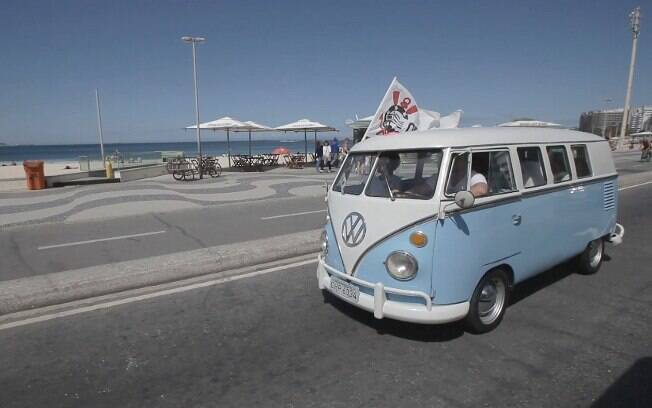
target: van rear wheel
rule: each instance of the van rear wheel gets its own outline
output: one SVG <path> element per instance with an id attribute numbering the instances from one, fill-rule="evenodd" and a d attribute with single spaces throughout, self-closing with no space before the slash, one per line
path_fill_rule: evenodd
<path id="1" fill-rule="evenodd" d="M 499 325 L 504 315 L 508 302 L 510 288 L 508 274 L 502 269 L 498 268 L 489 272 L 481 279 L 476 288 L 471 299 L 470 305 L 470 309 L 465 321 L 467 328 L 470 332 L 478 334 L 489 332 Z"/>
<path id="2" fill-rule="evenodd" d="M 599 238 L 590 242 L 585 249 L 576 259 L 576 263 L 579 273 L 587 275 L 596 273 L 600 268 L 602 264 L 604 255 L 604 242 L 602 238 Z"/>

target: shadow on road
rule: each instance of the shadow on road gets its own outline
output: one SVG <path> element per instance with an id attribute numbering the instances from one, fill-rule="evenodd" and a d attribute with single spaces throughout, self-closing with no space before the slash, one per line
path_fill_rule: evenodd
<path id="1" fill-rule="evenodd" d="M 514 286 L 511 295 L 510 302 L 510 306 L 515 304 L 545 288 L 575 273 L 575 270 L 573 265 L 569 263 L 565 263 L 556 266 L 544 272 L 522 282 Z"/>
<path id="2" fill-rule="evenodd" d="M 456 322 L 439 325 L 424 325 L 398 321 L 390 319 L 375 319 L 371 313 L 353 306 L 326 291 L 322 291 L 324 302 L 333 305 L 336 309 L 350 318 L 375 329 L 380 334 L 387 334 L 407 339 L 428 342 L 438 342 L 449 341 L 462 336 L 465 332 L 462 322 Z M 510 299 L 509 307 L 547 287 L 575 273 L 576 269 L 574 264 L 570 261 L 554 267 L 529 279 L 518 284 L 513 288 Z M 603 262 L 608 262 L 612 259 L 605 253 Z"/>
<path id="3" fill-rule="evenodd" d="M 510 306 L 515 304 L 541 290 L 571 275 L 576 273 L 576 267 L 572 261 L 568 261 L 522 282 L 521 282 L 514 287 L 511 293 Z M 611 257 L 605 253 L 603 258 L 603 262 L 607 262 L 611 261 Z"/>
<path id="4" fill-rule="evenodd" d="M 604 392 L 592 406 L 592 408 L 615 407 L 652 407 L 652 375 L 652 357 L 645 357 L 638 360 L 622 375 L 610 386 Z"/>
<path id="5" fill-rule="evenodd" d="M 353 306 L 324 290 L 323 294 L 325 302 L 330 304 L 343 314 L 357 321 L 374 329 L 381 335 L 385 334 L 406 339 L 425 342 L 443 342 L 452 340 L 462 336 L 465 332 L 460 322 L 438 325 L 424 325 L 405 322 L 389 319 L 376 319 L 371 313 Z"/>

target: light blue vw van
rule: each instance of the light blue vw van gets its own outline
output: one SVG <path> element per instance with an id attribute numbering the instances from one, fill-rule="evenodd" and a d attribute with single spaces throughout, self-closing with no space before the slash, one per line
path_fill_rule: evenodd
<path id="1" fill-rule="evenodd" d="M 327 195 L 328 213 L 317 271 L 319 287 L 358 307 L 372 312 L 377 319 L 390 318 L 416 323 L 433 324 L 465 319 L 469 331 L 480 333 L 493 330 L 503 318 L 511 289 L 515 284 L 573 258 L 580 273 L 596 273 L 603 260 L 605 242 L 620 244 L 625 229 L 617 223 L 618 188 L 616 172 L 608 142 L 591 134 L 561 129 L 539 128 L 467 128 L 462 129 L 439 130 L 370 138 L 354 146 L 342 166 Z"/>

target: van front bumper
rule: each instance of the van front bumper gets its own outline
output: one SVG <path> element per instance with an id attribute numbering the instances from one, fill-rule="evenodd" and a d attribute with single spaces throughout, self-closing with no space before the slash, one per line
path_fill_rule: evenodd
<path id="1" fill-rule="evenodd" d="M 326 264 L 321 255 L 318 259 L 317 275 L 319 288 L 327 291 L 355 306 L 373 313 L 377 319 L 388 318 L 415 323 L 430 324 L 444 323 L 462 319 L 469 313 L 469 302 L 465 302 L 446 305 L 433 305 L 430 296 L 423 292 L 386 287 L 380 282 L 374 284 L 341 272 Z M 335 275 L 339 279 L 372 289 L 373 295 L 360 292 L 358 302 L 341 296 L 331 289 L 331 275 Z M 387 299 L 387 293 L 420 298 L 424 300 L 425 304 L 394 301 Z"/>

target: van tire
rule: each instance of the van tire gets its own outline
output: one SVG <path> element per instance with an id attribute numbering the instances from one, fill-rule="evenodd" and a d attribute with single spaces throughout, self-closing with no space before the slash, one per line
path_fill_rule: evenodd
<path id="1" fill-rule="evenodd" d="M 479 334 L 488 332 L 496 328 L 502 320 L 509 301 L 510 286 L 509 274 L 503 268 L 496 268 L 486 273 L 476 287 L 471 298 L 469 312 L 465 320 L 465 325 L 467 330 L 472 333 Z"/>
<path id="2" fill-rule="evenodd" d="M 590 242 L 582 253 L 576 257 L 575 262 L 579 274 L 589 275 L 594 274 L 601 268 L 604 257 L 604 241 L 601 237 L 595 240 Z"/>

